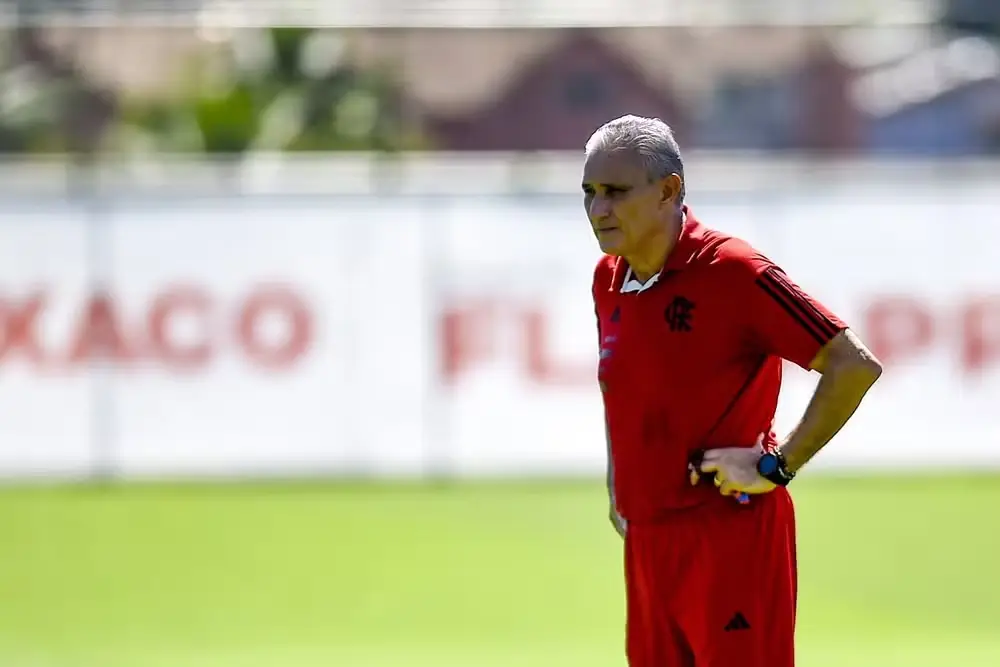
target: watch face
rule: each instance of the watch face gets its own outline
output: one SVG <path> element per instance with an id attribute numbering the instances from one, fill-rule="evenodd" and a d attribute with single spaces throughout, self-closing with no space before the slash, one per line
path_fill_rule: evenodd
<path id="1" fill-rule="evenodd" d="M 765 454 L 760 459 L 758 463 L 758 470 L 761 475 L 768 475 L 772 474 L 777 470 L 778 462 L 777 457 L 771 454 Z"/>

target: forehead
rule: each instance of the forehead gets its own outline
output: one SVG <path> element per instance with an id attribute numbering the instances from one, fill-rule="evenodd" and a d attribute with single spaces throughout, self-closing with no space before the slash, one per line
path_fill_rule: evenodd
<path id="1" fill-rule="evenodd" d="M 583 182 L 587 184 L 638 184 L 648 181 L 647 175 L 638 154 L 634 150 L 618 148 L 618 149 L 596 151 L 588 156 L 584 164 L 583 177 Z"/>

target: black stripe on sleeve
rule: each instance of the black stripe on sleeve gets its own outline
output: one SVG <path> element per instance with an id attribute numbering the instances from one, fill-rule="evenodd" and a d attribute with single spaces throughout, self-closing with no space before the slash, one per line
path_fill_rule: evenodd
<path id="1" fill-rule="evenodd" d="M 825 344 L 838 333 L 839 329 L 829 318 L 815 307 L 809 298 L 776 267 L 769 267 L 761 275 L 755 283 L 780 306 L 814 338 L 819 344 Z"/>

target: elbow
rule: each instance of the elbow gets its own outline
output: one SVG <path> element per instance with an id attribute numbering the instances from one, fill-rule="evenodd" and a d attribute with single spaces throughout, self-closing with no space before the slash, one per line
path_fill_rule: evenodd
<path id="1" fill-rule="evenodd" d="M 859 362 L 857 372 L 869 388 L 876 383 L 881 376 L 883 371 L 883 367 L 880 361 L 874 357 Z"/>
<path id="2" fill-rule="evenodd" d="M 872 386 L 882 376 L 883 368 L 881 361 L 860 341 L 853 359 L 857 367 L 856 371 L 860 377 L 866 381 L 868 387 Z"/>
<path id="3" fill-rule="evenodd" d="M 884 367 L 877 358 L 851 330 L 844 330 L 828 347 L 825 361 L 829 371 L 847 380 L 850 384 L 858 386 L 862 391 L 867 391 L 881 376 Z"/>
<path id="4" fill-rule="evenodd" d="M 848 380 L 850 384 L 857 387 L 864 393 L 876 383 L 881 376 L 884 368 L 881 363 L 876 357 L 866 350 L 859 350 L 857 354 L 853 354 L 841 359 L 835 365 L 835 373 L 839 376 Z"/>

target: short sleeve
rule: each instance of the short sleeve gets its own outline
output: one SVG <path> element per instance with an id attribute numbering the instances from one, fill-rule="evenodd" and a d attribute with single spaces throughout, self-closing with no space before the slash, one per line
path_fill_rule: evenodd
<path id="1" fill-rule="evenodd" d="M 738 264 L 733 292 L 739 301 L 743 324 L 748 330 L 752 341 L 762 352 L 786 359 L 807 370 L 822 348 L 847 326 L 837 315 L 801 288 L 779 267 L 762 255 L 755 253 L 734 259 Z"/>

